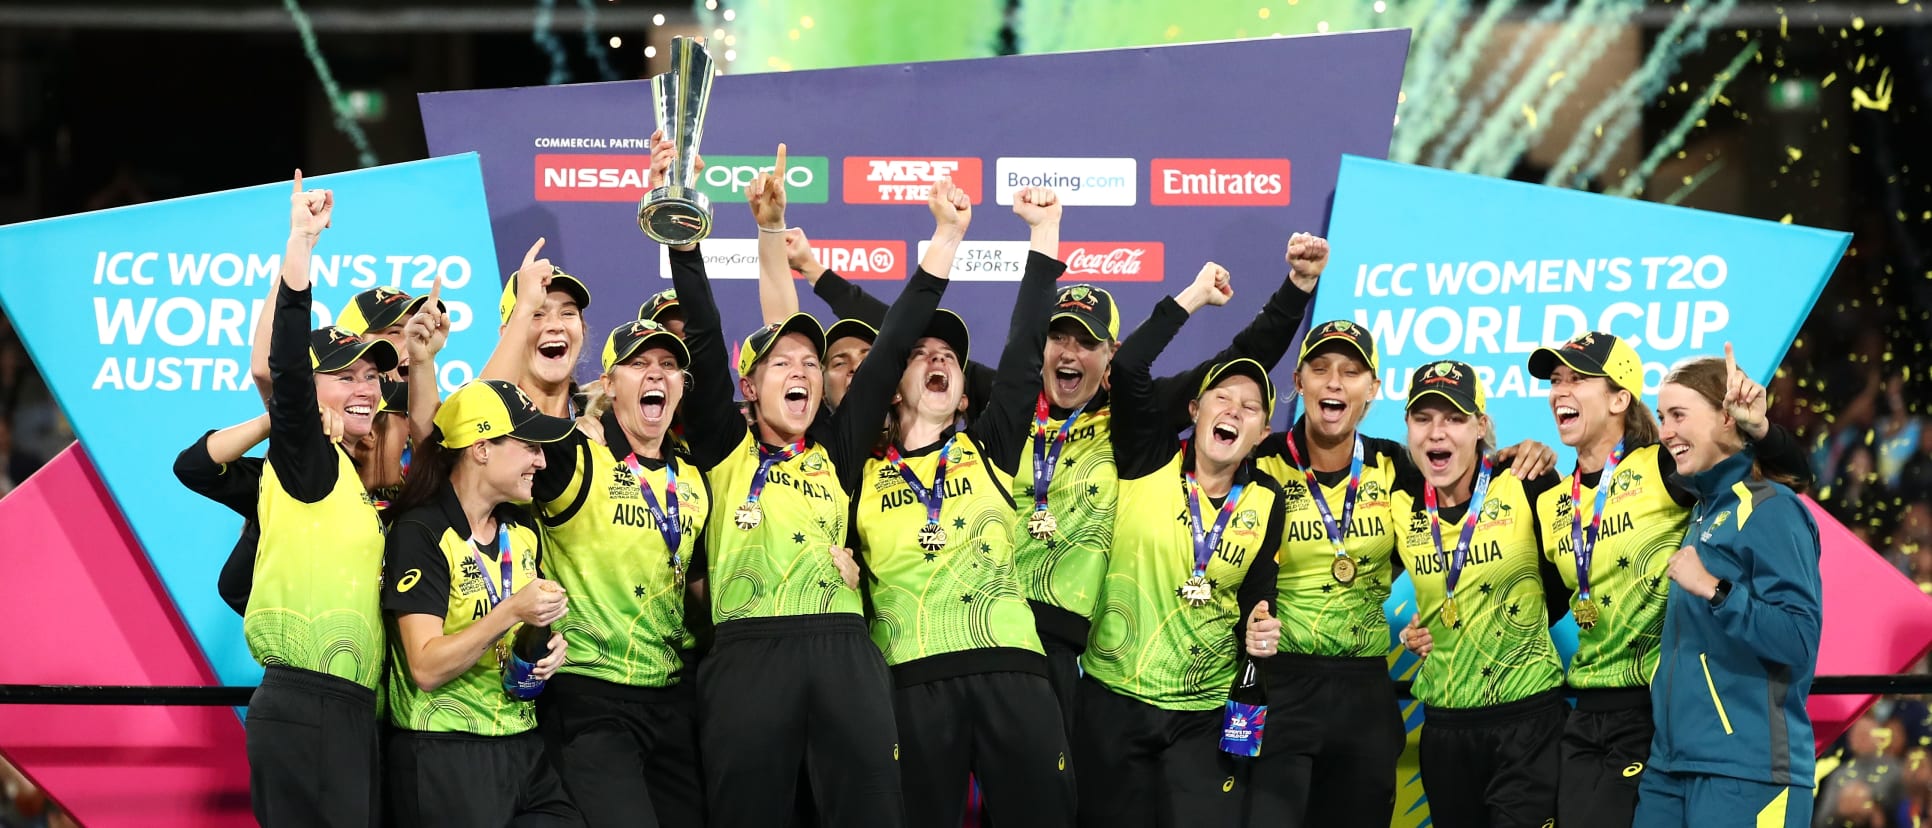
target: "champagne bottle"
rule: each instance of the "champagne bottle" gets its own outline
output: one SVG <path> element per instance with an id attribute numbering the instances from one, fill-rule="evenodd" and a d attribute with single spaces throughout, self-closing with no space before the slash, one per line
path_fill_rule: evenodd
<path id="1" fill-rule="evenodd" d="M 1225 706 L 1221 750 L 1234 756 L 1255 757 L 1260 753 L 1267 711 L 1265 686 L 1255 658 L 1244 656 L 1240 671 Z"/>
<path id="2" fill-rule="evenodd" d="M 547 625 L 541 626 L 526 623 L 520 624 L 513 636 L 510 659 L 503 672 L 503 683 L 505 691 L 514 698 L 526 701 L 535 699 L 541 692 L 547 681 L 533 677 L 536 663 L 544 658 L 548 653 L 551 630 Z"/>

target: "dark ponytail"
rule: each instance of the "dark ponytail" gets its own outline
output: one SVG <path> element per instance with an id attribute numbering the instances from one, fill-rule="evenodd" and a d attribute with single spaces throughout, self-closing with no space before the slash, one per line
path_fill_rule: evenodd
<path id="1" fill-rule="evenodd" d="M 442 433 L 440 428 L 433 430 L 429 439 L 415 447 L 411 463 L 403 481 L 400 492 L 383 514 L 386 523 L 392 525 L 398 516 L 417 507 L 433 502 L 449 483 L 453 470 L 462 450 L 446 448 L 441 442 Z"/>

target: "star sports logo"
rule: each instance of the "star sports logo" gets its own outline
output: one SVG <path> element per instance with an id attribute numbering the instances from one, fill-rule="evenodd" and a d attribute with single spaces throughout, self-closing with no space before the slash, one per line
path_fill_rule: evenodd
<path id="1" fill-rule="evenodd" d="M 844 159 L 844 201 L 849 204 L 901 204 L 924 203 L 929 197 L 932 184 L 942 177 L 950 177 L 955 185 L 967 194 L 973 205 L 982 202 L 982 160 L 974 157 L 848 157 Z"/>
<path id="2" fill-rule="evenodd" d="M 1284 206 L 1290 204 L 1290 162 L 1286 159 L 1262 159 L 1152 159 L 1150 166 L 1151 189 L 1150 203 L 1161 206 Z"/>

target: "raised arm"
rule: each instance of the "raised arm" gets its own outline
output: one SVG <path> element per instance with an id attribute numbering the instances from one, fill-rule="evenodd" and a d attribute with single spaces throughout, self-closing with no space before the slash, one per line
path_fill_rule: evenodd
<path id="1" fill-rule="evenodd" d="M 733 368 L 730 364 L 721 318 L 697 245 L 685 249 L 671 248 L 669 255 L 673 281 L 685 319 L 685 343 L 692 359 L 688 368 L 692 383 L 683 400 L 685 436 L 694 463 L 703 470 L 715 467 L 743 438 L 747 426 L 734 400 Z"/>
<path id="2" fill-rule="evenodd" d="M 997 372 L 985 394 L 983 414 L 972 419 L 972 431 L 994 464 L 1009 475 L 1015 474 L 1026 442 L 1029 418 L 1041 388 L 1042 358 L 1056 282 L 1067 266 L 1056 259 L 1062 207 L 1051 188 L 1026 188 L 1015 195 L 1014 210 L 1031 226 L 1030 250 Z M 970 393 L 982 393 L 969 385 Z"/>
<path id="3" fill-rule="evenodd" d="M 446 344 L 450 329 L 448 314 L 442 307 L 440 299 L 441 280 L 437 277 L 427 300 L 405 325 L 404 335 L 411 366 L 408 382 L 410 435 L 413 444 L 422 445 L 430 440 L 434 427 L 434 417 L 440 403 L 435 357 Z"/>
<path id="4" fill-rule="evenodd" d="M 787 201 L 785 178 L 787 171 L 787 147 L 781 143 L 777 147 L 773 172 L 757 175 L 746 190 L 747 200 L 758 229 L 759 295 L 764 324 L 781 323 L 799 311 L 799 302 L 787 255 L 788 233 L 785 216 Z"/>
<path id="5" fill-rule="evenodd" d="M 312 296 L 308 268 L 309 258 L 322 230 L 330 225 L 334 196 L 329 190 L 303 191 L 298 176 L 291 202 L 291 234 L 278 288 L 268 356 L 271 380 L 270 433 L 267 461 L 273 464 L 284 488 L 301 502 L 318 502 L 333 489 L 336 476 L 335 448 L 323 427 L 310 356 L 309 340 Z"/>
<path id="6" fill-rule="evenodd" d="M 478 378 L 485 379 L 500 379 L 514 383 L 522 380 L 527 371 L 528 343 L 535 316 L 544 304 L 550 279 L 557 269 L 548 259 L 539 257 L 546 240 L 540 237 L 526 253 L 514 277 L 515 304 L 509 317 L 504 320 L 497 344 Z"/>
<path id="7" fill-rule="evenodd" d="M 947 283 L 952 261 L 971 219 L 970 199 L 947 178 L 941 178 L 934 186 L 927 202 L 937 225 L 926 253 L 919 267 L 886 314 L 872 349 L 855 372 L 843 401 L 833 415 L 832 441 L 829 447 L 843 487 L 849 492 L 857 491 L 864 458 L 874 444 L 909 353 L 936 310 Z"/>
<path id="8" fill-rule="evenodd" d="M 208 433 L 177 456 L 173 469 L 178 480 L 188 489 L 225 506 L 245 518 L 252 518 L 255 514 L 261 476 L 261 460 L 243 457 L 244 453 L 267 438 L 269 430 L 269 417 L 265 414 L 241 423 Z"/>
<path id="9" fill-rule="evenodd" d="M 1169 415 L 1174 418 L 1176 428 L 1185 428 L 1187 423 L 1185 400 L 1192 399 L 1194 390 L 1209 368 L 1221 362 L 1244 357 L 1256 360 L 1271 371 L 1284 358 L 1302 322 L 1321 274 L 1327 265 L 1329 248 L 1325 239 L 1306 233 L 1297 233 L 1290 237 L 1285 258 L 1290 271 L 1251 322 L 1234 336 L 1229 346 L 1216 355 L 1178 375 L 1156 380 L 1160 398 L 1170 400 Z"/>
<path id="10" fill-rule="evenodd" d="M 1123 479 L 1139 478 L 1156 470 L 1171 457 L 1178 443 L 1176 430 L 1162 413 L 1170 409 L 1164 402 L 1163 393 L 1176 394 L 1188 402 L 1196 398 L 1198 388 L 1174 389 L 1163 392 L 1152 377 L 1152 364 L 1196 309 L 1208 304 L 1223 305 L 1233 296 L 1227 271 L 1211 261 L 1202 267 L 1193 283 L 1178 296 L 1161 299 L 1150 316 L 1122 344 L 1112 361 L 1110 390 L 1113 413 L 1112 439 L 1119 476 Z"/>

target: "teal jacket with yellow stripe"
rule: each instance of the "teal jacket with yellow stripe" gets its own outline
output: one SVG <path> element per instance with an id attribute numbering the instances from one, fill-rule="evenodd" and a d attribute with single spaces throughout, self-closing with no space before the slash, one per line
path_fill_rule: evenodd
<path id="1" fill-rule="evenodd" d="M 1668 593 L 1660 662 L 1651 685 L 1655 725 L 1649 768 L 1673 774 L 1707 774 L 1778 785 L 1813 784 L 1813 733 L 1806 705 L 1816 666 L 1822 622 L 1819 537 L 1815 521 L 1799 497 L 1787 487 L 1752 476 L 1753 454 L 1748 448 L 1688 480 L 1699 498 L 1684 542 L 1696 550 L 1705 568 L 1727 586 L 1709 601 L 1672 583 Z"/>

